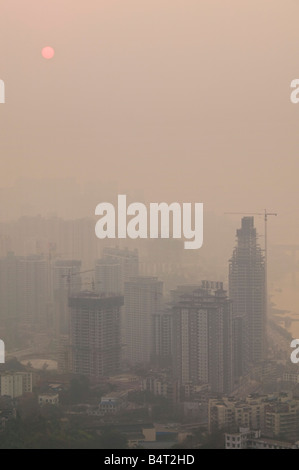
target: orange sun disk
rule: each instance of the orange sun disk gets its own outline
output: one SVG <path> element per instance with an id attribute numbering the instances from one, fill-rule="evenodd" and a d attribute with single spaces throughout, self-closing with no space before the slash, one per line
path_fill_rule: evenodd
<path id="1" fill-rule="evenodd" d="M 43 58 L 48 59 L 52 59 L 54 56 L 55 52 L 53 48 L 49 46 L 47 46 L 43 48 L 41 53 L 42 53 Z"/>

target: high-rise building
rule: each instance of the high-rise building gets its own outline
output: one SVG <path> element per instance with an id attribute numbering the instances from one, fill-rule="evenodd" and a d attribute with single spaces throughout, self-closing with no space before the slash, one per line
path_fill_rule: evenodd
<path id="1" fill-rule="evenodd" d="M 69 316 L 68 297 L 72 294 L 80 292 L 82 283 L 80 274 L 81 268 L 81 261 L 77 260 L 65 260 L 55 260 L 52 265 L 52 278 L 53 292 L 54 314 L 54 330 L 57 336 L 61 334 L 64 335 L 69 333 Z"/>
<path id="2" fill-rule="evenodd" d="M 100 294 L 119 294 L 123 291 L 122 268 L 120 261 L 112 258 L 108 257 L 106 258 L 97 260 L 95 266 L 95 291 Z"/>
<path id="3" fill-rule="evenodd" d="M 13 252 L 9 252 L 6 257 L 0 258 L 0 318 L 3 320 L 7 318 L 11 319 L 17 317 L 17 265 L 18 257 L 14 256 Z"/>
<path id="4" fill-rule="evenodd" d="M 96 381 L 103 377 L 119 372 L 121 353 L 120 328 L 120 309 L 123 304 L 123 296 L 103 297 L 99 297 L 97 294 L 89 292 L 82 292 L 77 295 L 71 296 L 69 300 L 70 312 L 70 343 L 71 371 L 76 374 L 80 374 L 85 375 Z"/>
<path id="5" fill-rule="evenodd" d="M 192 293 L 184 287 L 176 293 L 177 302 L 173 305 L 173 350 L 174 374 L 183 386 L 190 383 L 197 384 L 209 384 L 212 391 L 222 393 L 229 393 L 232 389 L 233 382 L 232 371 L 232 308 L 231 303 L 223 289 L 211 289 L 209 284 L 204 284 L 204 280 L 202 287 L 195 289 L 192 285 Z"/>
<path id="6" fill-rule="evenodd" d="M 257 236 L 253 217 L 243 217 L 241 228 L 237 230 L 237 243 L 229 264 L 229 296 L 233 303 L 233 337 L 235 376 L 239 377 L 245 374 L 248 370 L 250 364 L 255 364 L 260 361 L 265 357 L 266 342 L 266 322 L 265 299 L 265 274 L 264 257 L 261 249 L 257 241 Z"/>
<path id="7" fill-rule="evenodd" d="M 23 257 L 14 255 L 14 253 L 8 253 L 6 257 L 0 259 L 0 314 L 3 319 L 29 325 L 32 329 L 36 330 L 47 325 L 48 320 L 47 316 L 48 312 L 49 291 L 48 278 L 48 264 L 46 259 L 41 255 L 34 255 Z"/>
<path id="8" fill-rule="evenodd" d="M 17 266 L 17 296 L 19 300 L 19 313 L 21 320 L 35 330 L 48 327 L 49 322 L 48 314 L 49 304 L 49 289 L 48 278 L 49 280 L 48 264 L 47 260 L 41 255 L 30 255 L 32 256 L 18 257 Z"/>
<path id="9" fill-rule="evenodd" d="M 173 312 L 171 308 L 165 308 L 153 315 L 153 320 L 154 324 L 153 333 L 154 346 L 153 355 L 153 360 L 162 367 L 168 366 L 172 364 L 172 334 Z"/>
<path id="10" fill-rule="evenodd" d="M 20 313 L 19 306 L 19 302 L 17 286 L 17 270 L 18 258 L 11 251 L 6 256 L 0 259 L 0 302 L 1 336 L 5 341 L 6 347 L 15 348 L 18 334 L 18 325 Z"/>
<path id="11" fill-rule="evenodd" d="M 146 364 L 150 362 L 154 349 L 154 315 L 161 311 L 163 298 L 163 282 L 154 277 L 146 277 L 138 276 L 125 283 L 124 308 L 124 329 L 125 355 L 127 360 L 130 365 L 135 365 L 139 363 Z"/>
<path id="12" fill-rule="evenodd" d="M 119 281 L 120 285 L 120 291 L 123 295 L 124 291 L 124 283 L 130 279 L 131 277 L 135 277 L 139 275 L 139 259 L 137 250 L 122 249 L 115 247 L 108 247 L 103 249 L 103 259 L 106 263 L 109 259 L 109 261 L 120 265 Z"/>
<path id="13" fill-rule="evenodd" d="M 130 250 L 127 248 L 124 249 L 116 247 L 107 247 L 103 249 L 102 258 L 99 262 L 96 263 L 95 272 L 95 287 L 97 292 L 102 293 L 111 293 L 124 295 L 125 282 L 130 280 L 131 277 L 135 277 L 139 275 L 139 260 L 138 249 Z M 120 312 L 121 334 L 122 345 L 126 343 L 126 331 L 125 306 L 122 307 Z"/>
<path id="14" fill-rule="evenodd" d="M 58 359 L 57 363 L 58 367 L 58 372 L 64 374 L 69 373 L 71 369 L 71 355 L 70 340 L 69 335 L 60 335 L 59 337 L 58 348 Z"/>
<path id="15" fill-rule="evenodd" d="M 13 399 L 23 395 L 25 393 L 31 393 L 32 391 L 33 380 L 32 373 L 28 372 L 7 372 L 1 373 L 0 380 L 0 392 L 1 396 L 9 396 Z"/>
<path id="16" fill-rule="evenodd" d="M 18 340 L 19 342 L 19 325 L 33 332 L 43 330 L 49 326 L 49 306 L 48 263 L 46 259 L 41 255 L 35 255 L 23 257 L 19 256 L 15 256 L 14 252 L 9 252 L 6 256 L 0 259 L 0 309 L 1 327 L 5 329 L 3 337 L 7 347 L 15 347 Z"/>

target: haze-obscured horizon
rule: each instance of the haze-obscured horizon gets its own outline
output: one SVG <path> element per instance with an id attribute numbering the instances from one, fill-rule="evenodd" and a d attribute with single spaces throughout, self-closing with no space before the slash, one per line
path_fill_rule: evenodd
<path id="1" fill-rule="evenodd" d="M 204 203 L 206 228 L 204 244 L 228 247 L 228 233 L 231 247 L 242 215 L 225 217 L 224 212 L 262 212 L 265 208 L 280 215 L 269 222 L 269 244 L 296 244 L 299 234 L 299 225 L 297 220 L 298 176 L 297 144 L 299 119 L 299 108 L 290 103 L 290 81 L 298 76 L 297 20 L 299 7 L 296 1 L 228 1 L 210 0 L 182 2 L 170 0 L 154 1 L 58 1 L 12 0 L 1 5 L 0 28 L 0 77 L 6 84 L 6 104 L 0 107 L 0 170 L 1 220 L 12 220 L 23 215 L 56 215 L 69 218 L 93 217 L 95 205 L 117 193 L 131 194 L 131 200 L 178 202 L 198 201 Z M 41 57 L 41 48 L 47 45 L 55 48 L 55 58 L 47 61 Z M 262 238 L 262 218 L 256 218 L 256 224 Z"/>
<path id="2" fill-rule="evenodd" d="M 83 3 L 70 1 L 11 1 L 1 6 L 0 74 L 6 85 L 6 103 L 0 110 L 1 156 L 0 187 L 9 186 L 23 178 L 75 178 L 82 185 L 91 180 L 116 181 L 120 187 L 143 190 L 148 200 L 202 201 L 213 211 L 259 211 L 265 207 L 278 212 L 290 224 L 296 207 L 298 162 L 296 149 L 299 120 L 299 108 L 290 103 L 290 81 L 298 76 L 297 20 L 299 7 L 296 1 L 226 1 L 213 0 L 181 2 L 177 1 L 87 1 Z M 56 54 L 53 60 L 46 61 L 41 56 L 41 48 L 46 45 L 54 46 Z"/>

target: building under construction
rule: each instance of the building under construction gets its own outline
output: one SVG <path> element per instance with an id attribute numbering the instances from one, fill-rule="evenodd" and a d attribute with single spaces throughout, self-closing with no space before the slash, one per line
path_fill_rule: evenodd
<path id="1" fill-rule="evenodd" d="M 237 230 L 237 243 L 229 264 L 229 296 L 233 303 L 233 341 L 235 377 L 240 377 L 247 373 L 250 365 L 255 364 L 265 358 L 266 346 L 266 306 L 265 263 L 264 257 L 260 246 L 257 241 L 257 234 L 254 225 L 254 217 L 243 217 L 241 228 Z"/>

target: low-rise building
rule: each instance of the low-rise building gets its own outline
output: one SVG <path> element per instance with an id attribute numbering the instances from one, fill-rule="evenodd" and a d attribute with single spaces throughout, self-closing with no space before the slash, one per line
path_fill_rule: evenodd
<path id="1" fill-rule="evenodd" d="M 283 375 L 283 379 L 281 379 L 285 382 L 290 382 L 295 384 L 299 383 L 299 375 L 298 373 L 284 372 Z"/>
<path id="2" fill-rule="evenodd" d="M 235 432 L 240 428 L 247 428 L 253 430 L 261 430 L 264 435 L 270 438 L 279 438 L 283 440 L 295 442 L 299 437 L 299 399 L 294 398 L 291 392 L 286 393 L 282 392 L 281 393 L 265 395 L 251 395 L 242 400 L 235 398 L 224 397 L 220 399 L 210 399 L 208 407 L 208 428 L 210 433 L 217 430 L 224 430 L 228 432 Z"/>
<path id="3" fill-rule="evenodd" d="M 150 392 L 157 396 L 162 396 L 176 404 L 179 400 L 179 386 L 178 381 L 169 379 L 165 376 L 157 377 L 152 376 L 148 376 L 142 380 L 141 386 L 141 390 Z"/>
<path id="4" fill-rule="evenodd" d="M 225 433 L 225 449 L 299 449 L 299 442 L 292 443 L 268 438 L 262 436 L 260 430 L 253 431 L 248 428 L 240 428 L 239 432 L 233 433 Z"/>
<path id="5" fill-rule="evenodd" d="M 39 394 L 38 397 L 38 403 L 40 406 L 49 405 L 53 405 L 57 406 L 59 403 L 59 397 L 58 393 L 45 393 L 43 394 Z"/>
<path id="6" fill-rule="evenodd" d="M 12 398 L 17 398 L 21 396 L 25 393 L 32 393 L 32 372 L 3 372 L 0 377 L 0 390 L 1 396 L 8 396 Z"/>
<path id="7" fill-rule="evenodd" d="M 99 405 L 99 414 L 103 416 L 104 415 L 114 415 L 116 414 L 126 407 L 127 403 L 127 393 L 125 392 L 113 392 L 108 395 L 103 396 Z"/>

